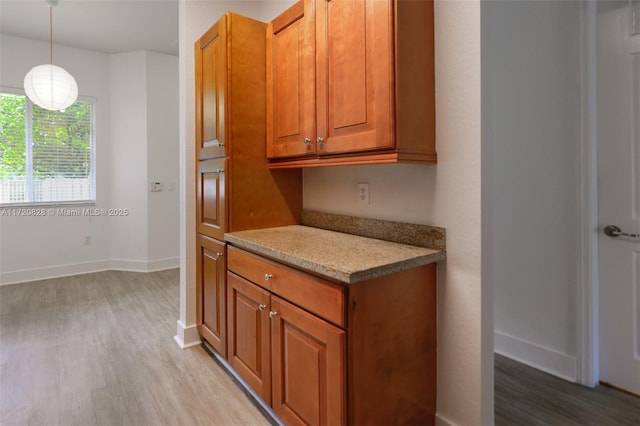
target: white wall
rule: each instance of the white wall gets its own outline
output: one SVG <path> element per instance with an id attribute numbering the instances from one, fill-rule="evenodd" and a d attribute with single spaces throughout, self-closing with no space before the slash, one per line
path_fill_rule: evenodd
<path id="1" fill-rule="evenodd" d="M 484 77 L 490 81 L 491 89 L 485 94 L 494 146 L 494 179 L 495 261 L 494 266 L 495 288 L 495 351 L 571 380 L 576 379 L 576 320 L 578 245 L 577 183 L 580 129 L 580 79 L 579 1 L 511 1 L 506 2 L 487 2 L 484 7 L 488 19 L 485 32 L 492 49 L 482 58 L 490 63 L 491 71 Z"/>
<path id="2" fill-rule="evenodd" d="M 178 173 L 177 150 L 178 117 L 177 108 L 177 79 L 178 61 L 176 57 L 148 52 L 114 55 L 55 45 L 54 50 L 56 63 L 67 69 L 78 81 L 80 96 L 96 98 L 96 208 L 128 208 L 130 217 L 68 217 L 50 216 L 38 218 L 0 216 L 0 284 L 5 284 L 108 269 L 130 269 L 144 271 L 178 266 L 178 191 L 158 193 L 152 200 L 148 199 L 147 184 L 151 175 L 176 182 Z M 49 59 L 49 43 L 5 35 L 0 35 L 0 85 L 21 89 L 24 76 L 30 68 Z M 83 242 L 85 236 L 92 236 L 92 244 L 88 246 Z"/>
<path id="3" fill-rule="evenodd" d="M 112 218 L 112 243 L 111 248 L 112 266 L 117 269 L 146 271 L 174 267 L 179 264 L 178 253 L 178 193 L 176 189 L 178 178 L 178 125 L 178 60 L 176 56 L 144 51 L 111 55 L 112 142 L 112 206 L 116 209 L 128 209 L 128 215 Z M 149 192 L 151 181 L 160 181 L 163 189 L 159 192 Z"/>
<path id="4" fill-rule="evenodd" d="M 437 166 L 411 165 L 365 166 L 306 170 L 304 174 L 304 207 L 309 209 L 442 226 L 447 228 L 447 261 L 441 264 L 438 271 L 439 316 L 438 403 L 438 423 L 443 424 L 476 425 L 493 423 L 493 318 L 491 291 L 481 280 L 481 194 L 480 57 L 480 1 L 462 1 L 436 1 L 436 52 L 437 146 L 439 161 Z M 226 10 L 238 6 L 247 7 L 249 2 L 202 2 L 180 1 L 181 144 L 181 175 L 186 178 L 181 204 L 184 215 L 181 219 L 182 239 L 181 310 L 176 341 L 184 347 L 198 341 L 195 323 L 194 221 L 193 144 L 193 42 Z M 258 8 L 250 10 L 256 18 L 267 20 L 286 8 L 291 2 L 261 2 Z M 371 205 L 364 210 L 356 203 L 355 184 L 364 180 L 371 182 Z"/>
<path id="5" fill-rule="evenodd" d="M 148 232 L 147 223 L 148 213 L 147 196 L 148 192 L 147 183 L 147 92 L 146 81 L 147 77 L 146 56 L 144 51 L 111 55 L 110 63 L 112 118 L 111 143 L 112 147 L 111 164 L 111 207 L 116 208 L 126 208 L 130 213 L 126 216 L 112 218 L 111 256 L 121 269 L 134 269 L 143 265 L 148 257 Z"/>
<path id="6" fill-rule="evenodd" d="M 176 266 L 179 262 L 179 194 L 178 190 L 179 172 L 178 158 L 179 148 L 179 129 L 178 125 L 179 103 L 178 57 L 146 51 L 147 64 L 147 182 L 160 181 L 163 187 L 161 192 L 149 193 L 148 208 L 148 258 L 150 270 Z"/>
<path id="7" fill-rule="evenodd" d="M 0 284 L 18 282 L 107 268 L 110 249 L 110 221 L 108 217 L 64 217 L 49 216 L 41 218 L 15 217 L 0 217 Z M 110 187 L 109 176 L 111 148 L 110 139 L 109 58 L 107 54 L 55 45 L 54 50 L 56 63 L 69 71 L 78 83 L 80 96 L 89 96 L 96 99 L 96 208 L 110 208 Z M 6 35 L 0 35 L 0 85 L 22 89 L 24 76 L 33 66 L 48 62 L 50 44 Z M 83 246 L 83 238 L 88 235 L 92 236 L 92 246 Z"/>

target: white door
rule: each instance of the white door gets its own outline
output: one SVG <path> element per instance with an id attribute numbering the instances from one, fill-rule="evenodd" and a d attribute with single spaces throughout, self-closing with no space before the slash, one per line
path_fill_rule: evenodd
<path id="1" fill-rule="evenodd" d="M 598 2 L 598 34 L 597 43 L 598 65 L 598 177 L 599 239 L 600 361 L 600 381 L 640 395 L 640 237 L 608 236 L 604 234 L 605 226 L 612 225 L 629 234 L 640 234 L 640 34 L 635 34 L 632 13 L 633 8 L 640 10 L 637 0 L 605 1 Z"/>

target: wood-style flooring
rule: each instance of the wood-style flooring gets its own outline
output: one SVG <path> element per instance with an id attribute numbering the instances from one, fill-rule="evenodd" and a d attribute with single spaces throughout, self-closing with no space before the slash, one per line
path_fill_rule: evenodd
<path id="1" fill-rule="evenodd" d="M 592 389 L 564 380 L 496 354 L 495 359 L 495 425 L 500 426 L 537 425 L 562 426 L 640 426 L 640 398 L 603 385 Z"/>
<path id="2" fill-rule="evenodd" d="M 268 421 L 244 393 L 201 346 L 182 351 L 173 340 L 179 304 L 179 279 L 177 269 L 149 274 L 111 271 L 0 287 L 0 425 L 123 425 L 268 425 Z M 586 425 L 611 426 L 640 425 L 640 399 L 604 386 L 591 389 L 572 384 L 500 356 L 496 355 L 495 425 L 551 425 L 555 426 Z"/>
<path id="3" fill-rule="evenodd" d="M 0 287 L 0 425 L 137 425 L 260 425 L 270 423 L 201 346 L 182 351 L 173 340 L 179 315 L 179 279 L 177 269 L 155 273 L 105 272 Z"/>

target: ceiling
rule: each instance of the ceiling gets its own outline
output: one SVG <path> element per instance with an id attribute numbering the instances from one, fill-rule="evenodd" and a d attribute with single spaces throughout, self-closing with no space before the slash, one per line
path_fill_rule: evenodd
<path id="1" fill-rule="evenodd" d="M 53 43 L 108 53 L 119 53 L 140 50 L 147 50 L 178 55 L 178 0 L 59 0 L 58 4 L 53 10 Z M 48 6 L 45 0 L 0 0 L 0 33 L 13 35 L 38 40 L 49 41 L 49 15 Z"/>

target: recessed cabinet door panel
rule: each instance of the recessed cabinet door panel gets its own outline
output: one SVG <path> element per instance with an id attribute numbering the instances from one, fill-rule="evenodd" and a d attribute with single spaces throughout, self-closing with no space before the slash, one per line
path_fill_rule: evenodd
<path id="1" fill-rule="evenodd" d="M 392 14 L 390 1 L 368 0 L 328 0 L 317 2 L 317 50 L 325 55 L 317 55 L 318 136 L 325 140 L 318 147 L 318 154 L 332 154 L 345 152 L 371 150 L 394 147 L 393 128 L 393 81 L 394 75 L 392 55 Z"/>
<path id="2" fill-rule="evenodd" d="M 225 272 L 226 268 L 225 261 L 225 244 L 202 235 L 197 235 L 196 281 L 197 285 L 197 323 L 200 334 L 222 355 L 226 357 L 226 321 Z"/>
<path id="3" fill-rule="evenodd" d="M 199 159 L 205 159 L 225 156 L 225 129 L 224 124 L 225 102 L 226 54 L 226 14 L 200 38 L 195 44 L 196 113 L 196 139 Z"/>
<path id="4" fill-rule="evenodd" d="M 267 34 L 267 115 L 267 157 L 272 158 L 307 155 L 315 153 L 315 65 L 313 1 L 298 2 L 268 25 Z"/>
<path id="5" fill-rule="evenodd" d="M 228 361 L 234 369 L 268 404 L 271 400 L 270 327 L 269 319 L 270 296 L 268 292 L 231 272 L 227 274 L 228 321 L 229 336 Z"/>
<path id="6" fill-rule="evenodd" d="M 287 424 L 314 425 L 338 425 L 346 423 L 345 387 L 345 332 L 273 295 L 271 299 L 272 367 L 273 387 L 272 406 L 275 411 Z"/>
<path id="7" fill-rule="evenodd" d="M 197 201 L 196 217 L 197 221 L 196 227 L 198 232 L 223 241 L 226 230 L 226 207 L 225 196 L 226 192 L 225 181 L 225 173 L 227 160 L 223 159 L 210 160 L 202 161 L 198 162 Z"/>

